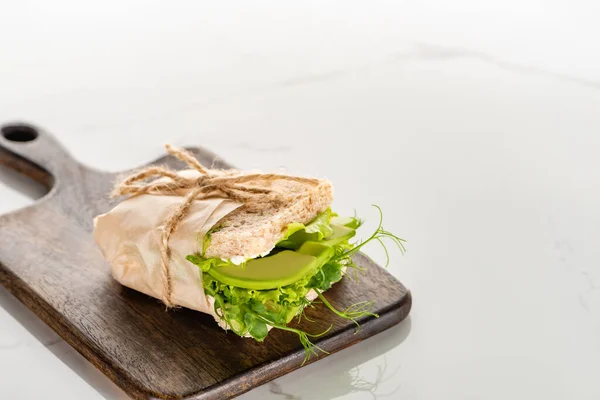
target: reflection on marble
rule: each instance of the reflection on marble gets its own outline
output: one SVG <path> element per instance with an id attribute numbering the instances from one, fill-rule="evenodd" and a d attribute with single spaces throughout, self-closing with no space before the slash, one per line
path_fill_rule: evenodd
<path id="1" fill-rule="evenodd" d="M 400 389 L 401 383 L 399 383 L 392 391 L 384 393 L 380 393 L 378 389 L 381 384 L 397 377 L 400 367 L 398 367 L 390 373 L 387 372 L 388 367 L 386 355 L 383 355 L 383 365 L 376 365 L 377 370 L 376 377 L 373 382 L 361 377 L 361 367 L 356 367 L 350 371 L 350 375 L 352 381 L 351 385 L 352 389 L 351 393 L 359 392 L 360 393 L 367 393 L 374 399 L 389 397 L 395 394 Z"/>
<path id="2" fill-rule="evenodd" d="M 316 393 L 312 390 L 305 395 L 305 399 L 325 400 L 351 394 L 358 393 L 361 397 L 370 398 L 374 400 L 386 398 L 390 397 L 397 393 L 401 386 L 401 381 L 397 375 L 400 370 L 400 366 L 390 373 L 388 370 L 387 357 L 382 355 L 383 362 L 368 367 L 377 369 L 375 377 L 371 378 L 363 377 L 360 366 L 352 368 L 342 375 L 331 377 L 331 382 L 336 382 L 332 387 L 336 392 L 327 389 Z M 379 388 L 380 385 L 395 378 L 398 382 L 393 384 L 394 388 L 383 393 Z M 294 399 L 303 399 L 298 395 L 293 395 Z M 272 386 L 269 392 L 274 393 Z M 276 383 L 271 383 L 274 385 L 279 385 Z"/>
<path id="3" fill-rule="evenodd" d="M 359 394 L 377 399 L 391 396 L 398 391 L 402 383 L 401 366 L 396 361 L 388 367 L 388 354 L 403 343 L 410 336 L 412 321 L 410 315 L 406 320 L 394 327 L 347 349 L 342 352 L 331 355 L 324 359 L 278 379 L 266 385 L 241 396 L 239 400 L 256 400 L 267 398 L 269 393 L 282 396 L 286 399 L 302 400 L 326 400 L 352 394 Z M 305 377 L 310 377 L 310 386 L 301 383 Z M 302 379 L 299 384 L 298 377 Z M 315 373 L 317 367 L 319 372 Z M 385 384 L 385 388 L 380 387 Z M 319 390 L 315 391 L 316 386 Z"/>
<path id="4" fill-rule="evenodd" d="M 269 392 L 272 394 L 279 396 L 283 396 L 284 399 L 289 400 L 301 400 L 301 397 L 289 393 L 285 393 L 278 383 L 274 381 L 269 383 L 268 382 Z"/>

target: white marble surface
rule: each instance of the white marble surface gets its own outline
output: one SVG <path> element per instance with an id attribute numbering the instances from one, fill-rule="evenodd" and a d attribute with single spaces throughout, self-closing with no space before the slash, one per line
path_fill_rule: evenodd
<path id="1" fill-rule="evenodd" d="M 0 121 L 23 119 L 52 130 L 71 152 L 91 166 L 114 170 L 137 166 L 160 154 L 163 142 L 204 145 L 239 166 L 269 170 L 283 167 L 298 173 L 325 175 L 336 183 L 336 209 L 374 217 L 370 203 L 384 207 L 387 228 L 409 239 L 407 255 L 395 258 L 390 270 L 414 291 L 412 317 L 403 325 L 241 396 L 244 400 L 265 399 L 596 399 L 600 398 L 600 211 L 600 27 L 597 22 L 600 9 L 598 1 L 532 0 L 229 2 L 103 1 L 90 6 L 89 2 L 57 1 L 0 1 Z M 0 288 L 0 399 L 111 399 L 125 396 L 18 302 Z M 20 183 L 4 171 L 0 185 L 0 213 L 28 204 L 28 197 L 14 190 Z M 371 248 L 376 259 L 383 259 L 380 250 Z"/>

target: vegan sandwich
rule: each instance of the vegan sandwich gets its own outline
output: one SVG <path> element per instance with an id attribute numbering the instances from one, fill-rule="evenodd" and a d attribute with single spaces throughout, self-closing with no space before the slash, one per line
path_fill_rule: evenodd
<path id="1" fill-rule="evenodd" d="M 160 167 L 150 167 L 119 181 L 113 194 L 124 199 L 110 211 L 94 219 L 94 238 L 111 267 L 113 277 L 123 285 L 162 300 L 167 307 L 183 306 L 212 315 L 221 327 L 243 337 L 264 341 L 271 328 L 297 333 L 308 357 L 317 352 L 310 338 L 323 333 L 308 333 L 289 325 L 293 319 L 300 316 L 316 298 L 332 311 L 332 318 L 340 317 L 354 321 L 366 315 L 377 316 L 370 311 L 373 303 L 369 298 L 344 310 L 335 309 L 322 294 L 345 276 L 350 268 L 358 268 L 351 259 L 368 242 L 390 239 L 404 251 L 403 240 L 382 228 L 381 221 L 375 232 L 365 240 L 358 242 L 354 239 L 361 222 L 357 217 L 341 217 L 331 210 L 333 191 L 331 183 L 325 179 L 307 178 L 288 175 L 255 173 L 232 170 L 207 169 L 185 150 L 167 146 L 167 152 L 187 163 L 190 169 L 175 171 Z"/>

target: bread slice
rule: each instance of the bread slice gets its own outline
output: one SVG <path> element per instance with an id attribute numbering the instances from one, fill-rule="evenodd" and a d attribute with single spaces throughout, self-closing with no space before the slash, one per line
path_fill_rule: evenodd
<path id="1" fill-rule="evenodd" d="M 218 258 L 230 260 L 236 263 L 268 254 L 283 237 L 288 225 L 295 222 L 306 224 L 315 219 L 317 215 L 330 207 L 333 199 L 333 191 L 331 183 L 324 179 L 319 179 L 312 182 L 301 182 L 282 179 L 252 181 L 252 186 L 272 189 L 285 194 L 288 199 L 285 203 L 277 206 L 259 207 L 255 204 L 247 204 L 237 209 L 220 220 L 212 230 L 210 243 L 205 252 L 204 256 L 208 258 Z"/>

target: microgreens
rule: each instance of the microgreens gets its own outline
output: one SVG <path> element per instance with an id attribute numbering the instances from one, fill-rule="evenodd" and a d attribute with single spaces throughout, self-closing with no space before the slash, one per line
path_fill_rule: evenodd
<path id="1" fill-rule="evenodd" d="M 380 217 L 378 226 L 374 233 L 370 237 L 354 246 L 349 250 L 345 251 L 341 254 L 334 256 L 331 261 L 337 261 L 348 260 L 355 254 L 359 252 L 361 248 L 370 242 L 375 241 L 379 242 L 382 246 L 386 255 L 386 259 L 385 268 L 389 265 L 390 260 L 389 253 L 385 244 L 382 239 L 388 239 L 398 246 L 399 250 L 403 255 L 406 250 L 404 246 L 405 240 L 391 233 L 383 228 L 383 213 L 381 209 L 378 205 L 372 205 L 378 210 Z"/>
<path id="2" fill-rule="evenodd" d="M 350 306 L 343 311 L 339 311 L 329 303 L 320 291 L 316 290 L 319 297 L 328 308 L 337 315 L 342 318 L 350 320 L 357 326 L 357 333 L 360 328 L 360 324 L 358 323 L 357 319 L 365 316 L 372 316 L 378 318 L 378 314 L 373 313 L 370 311 L 374 305 L 374 301 L 364 301 L 356 303 Z"/>

